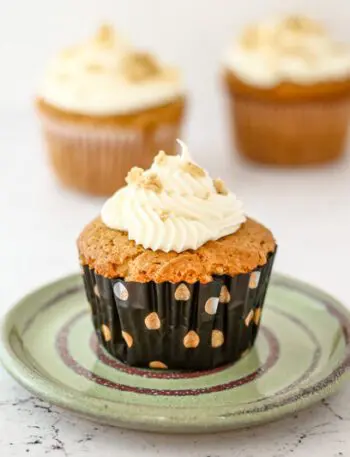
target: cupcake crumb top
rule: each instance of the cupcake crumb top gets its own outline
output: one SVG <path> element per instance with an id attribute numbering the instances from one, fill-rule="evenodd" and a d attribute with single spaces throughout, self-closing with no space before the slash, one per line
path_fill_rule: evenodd
<path id="1" fill-rule="evenodd" d="M 212 281 L 214 275 L 221 275 L 226 274 L 231 276 L 252 271 L 257 267 L 265 264 L 270 253 L 274 252 L 276 245 L 271 232 L 261 224 L 248 218 L 237 232 L 215 241 L 209 241 L 197 250 L 188 250 L 180 253 L 156 251 L 146 249 L 130 240 L 125 232 L 109 228 L 98 218 L 85 227 L 78 240 L 78 246 L 81 264 L 86 265 L 97 273 L 110 278 L 122 278 L 128 281 L 147 282 L 151 281 L 160 282 L 169 281 L 174 283 L 184 281 L 191 283 L 198 281 L 205 283 Z"/>

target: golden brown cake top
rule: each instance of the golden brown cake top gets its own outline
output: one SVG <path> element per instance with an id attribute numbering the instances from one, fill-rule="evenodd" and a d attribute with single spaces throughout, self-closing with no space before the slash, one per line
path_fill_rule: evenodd
<path id="1" fill-rule="evenodd" d="M 226 70 L 224 74 L 225 83 L 229 91 L 234 95 L 253 98 L 258 100 L 275 102 L 290 103 L 304 101 L 323 101 L 336 99 L 350 96 L 350 78 L 334 81 L 335 80 L 303 85 L 292 82 L 282 82 L 272 87 L 260 87 L 248 84 L 237 76 L 232 70 Z"/>
<path id="2" fill-rule="evenodd" d="M 81 265 L 87 265 L 97 273 L 109 278 L 123 278 L 128 281 L 147 282 L 151 281 L 160 282 L 174 282 L 185 281 L 191 283 L 198 281 L 205 283 L 212 281 L 212 275 L 221 275 L 226 274 L 231 276 L 252 271 L 257 267 L 265 264 L 269 254 L 275 250 L 276 246 L 272 233 L 261 224 L 251 219 L 246 221 L 237 232 L 214 241 L 209 241 L 195 251 L 189 250 L 179 253 L 172 251 L 168 253 L 146 249 L 129 240 L 126 233 L 108 228 L 98 217 L 85 227 L 78 240 L 78 247 Z"/>
<path id="3" fill-rule="evenodd" d="M 94 116 L 67 112 L 51 105 L 42 98 L 37 97 L 35 103 L 38 113 L 45 119 L 51 119 L 58 122 L 72 124 L 85 128 L 87 127 L 96 128 L 101 127 L 133 128 L 141 130 L 148 126 L 158 125 L 160 121 L 171 124 L 179 121 L 184 113 L 185 107 L 185 98 L 181 97 L 163 105 L 146 109 L 141 111 L 133 112 L 129 114 L 119 115 Z"/>

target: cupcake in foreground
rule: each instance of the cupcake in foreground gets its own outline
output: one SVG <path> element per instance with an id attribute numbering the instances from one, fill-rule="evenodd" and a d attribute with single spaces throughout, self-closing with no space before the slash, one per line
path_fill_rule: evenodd
<path id="1" fill-rule="evenodd" d="M 156 157 L 150 169 L 132 168 L 126 179 L 127 185 L 118 191 L 104 204 L 100 216 L 85 227 L 78 240 L 78 247 L 87 297 L 91 307 L 94 325 L 100 342 L 111 355 L 130 365 L 166 369 L 209 369 L 237 360 L 252 347 L 257 334 L 276 249 L 275 241 L 270 231 L 259 223 L 246 217 L 241 204 L 220 179 L 212 180 L 206 172 L 192 161 L 183 143 L 182 156 L 170 156 L 161 151 Z"/>
<path id="2" fill-rule="evenodd" d="M 36 103 L 50 160 L 55 173 L 62 183 L 68 187 L 93 194 L 110 195 L 124 183 L 125 173 L 136 164 L 143 167 L 150 167 L 155 150 L 164 149 L 175 154 L 175 141 L 179 134 L 184 110 L 185 101 L 184 90 L 179 73 L 176 69 L 162 64 L 152 55 L 132 48 L 118 37 L 110 26 L 102 26 L 94 38 L 81 45 L 64 50 L 52 60 L 48 67 L 37 97 Z"/>
<path id="3" fill-rule="evenodd" d="M 347 135 L 349 116 L 350 72 L 350 48 L 333 40 L 323 26 L 305 17 L 296 16 L 267 22 L 248 27 L 237 42 L 227 50 L 224 60 L 224 78 L 230 101 L 232 133 L 235 138 L 238 151 L 247 157 L 258 162 L 287 165 L 299 165 L 325 162 L 337 158 L 344 150 Z"/>

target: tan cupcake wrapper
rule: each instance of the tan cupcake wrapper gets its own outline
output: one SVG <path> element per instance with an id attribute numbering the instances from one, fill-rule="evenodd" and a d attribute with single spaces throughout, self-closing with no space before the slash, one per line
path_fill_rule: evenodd
<path id="1" fill-rule="evenodd" d="M 128 171 L 134 166 L 148 168 L 151 164 L 155 154 L 163 148 L 169 154 L 175 154 L 176 140 L 180 135 L 181 121 L 165 122 L 160 121 L 147 126 L 123 127 L 114 126 L 82 125 L 78 123 L 69 123 L 50 116 L 44 113 L 40 113 L 41 124 L 46 147 L 51 165 L 57 177 L 63 185 L 76 190 L 97 195 L 109 195 L 125 184 L 125 177 Z"/>
<path id="2" fill-rule="evenodd" d="M 327 162 L 337 159 L 344 151 L 348 134 L 349 114 L 349 100 L 345 97 L 327 100 L 320 102 L 316 101 L 290 102 L 272 102 L 256 100 L 252 97 L 241 96 L 229 93 L 231 131 L 234 142 L 238 151 L 244 156 L 256 162 L 272 164 L 297 166 Z"/>

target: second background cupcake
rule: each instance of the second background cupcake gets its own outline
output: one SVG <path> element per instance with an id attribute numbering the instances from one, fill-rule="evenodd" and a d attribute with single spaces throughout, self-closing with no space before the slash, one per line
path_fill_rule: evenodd
<path id="1" fill-rule="evenodd" d="M 306 165 L 331 161 L 339 157 L 344 150 L 348 132 L 350 85 L 350 47 L 337 42 L 328 32 L 322 24 L 303 16 L 288 16 L 280 18 L 275 18 L 247 27 L 240 38 L 227 51 L 225 56 L 223 76 L 230 104 L 231 128 L 238 151 L 253 161 L 278 165 Z"/>

